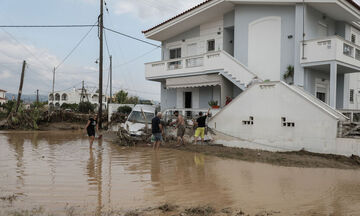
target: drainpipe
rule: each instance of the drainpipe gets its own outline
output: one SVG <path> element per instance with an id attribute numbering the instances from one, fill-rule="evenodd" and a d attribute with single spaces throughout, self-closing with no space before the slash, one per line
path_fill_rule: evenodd
<path id="1" fill-rule="evenodd" d="M 303 35 L 302 46 L 302 59 L 305 59 L 304 49 L 305 47 L 305 0 L 303 0 L 302 4 L 303 2 L 303 32 L 302 37 Z"/>

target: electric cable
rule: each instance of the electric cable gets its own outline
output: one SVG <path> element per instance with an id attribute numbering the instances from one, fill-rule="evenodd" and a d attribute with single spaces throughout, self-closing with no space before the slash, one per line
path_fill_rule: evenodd
<path id="1" fill-rule="evenodd" d="M 155 43 L 148 42 L 144 40 L 134 37 L 124 33 L 122 33 L 118 31 L 105 27 L 104 28 L 104 29 L 117 34 L 121 35 L 125 37 L 127 37 L 131 39 L 136 40 L 140 42 L 145 43 L 149 45 L 154 46 L 159 48 L 162 46 L 158 45 L 154 44 Z"/>
<path id="2" fill-rule="evenodd" d="M 89 34 L 96 25 L 97 21 L 96 20 L 95 24 L 93 24 L 89 31 L 85 34 L 75 46 L 65 57 L 55 68 L 55 71 L 70 57 L 72 53 L 76 50 Z"/>

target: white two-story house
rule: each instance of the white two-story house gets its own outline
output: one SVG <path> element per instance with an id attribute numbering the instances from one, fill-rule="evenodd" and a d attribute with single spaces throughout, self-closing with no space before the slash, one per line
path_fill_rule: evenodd
<path id="1" fill-rule="evenodd" d="M 162 42 L 162 55 L 160 61 L 145 64 L 145 73 L 146 79 L 161 82 L 161 103 L 162 109 L 171 108 L 208 108 L 208 101 L 218 101 L 220 106 L 224 106 L 227 95 L 235 99 L 255 79 L 274 81 L 283 81 L 299 86 L 316 97 L 334 108 L 342 109 L 349 107 L 349 78 L 348 74 L 360 71 L 360 7 L 354 2 L 350 0 L 234 0 L 208 0 L 156 26 L 144 31 L 146 38 Z"/>
<path id="2" fill-rule="evenodd" d="M 91 93 L 87 90 L 78 89 L 74 88 L 74 89 L 63 91 L 57 91 L 53 93 L 55 94 L 49 93 L 48 98 L 48 105 L 51 107 L 60 108 L 62 104 L 66 103 L 67 104 L 78 104 L 81 102 L 87 102 L 87 101 L 93 104 L 98 105 L 99 103 L 99 94 L 97 93 Z M 106 102 L 107 100 L 105 95 L 104 94 L 102 98 L 103 100 L 103 108 L 106 108 Z"/>

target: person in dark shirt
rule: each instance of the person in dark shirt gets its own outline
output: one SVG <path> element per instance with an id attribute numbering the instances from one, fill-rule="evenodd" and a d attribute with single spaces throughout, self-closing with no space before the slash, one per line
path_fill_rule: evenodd
<path id="1" fill-rule="evenodd" d="M 91 115 L 85 128 L 85 129 L 90 139 L 90 141 L 89 139 L 90 145 L 92 145 L 94 141 L 95 137 L 95 132 L 98 131 L 97 116 L 96 114 L 94 119 Z"/>
<path id="2" fill-rule="evenodd" d="M 197 128 L 195 132 L 195 137 L 194 141 L 196 145 L 197 144 L 197 140 L 200 135 L 201 139 L 201 144 L 203 144 L 204 140 L 205 133 L 206 121 L 207 116 L 209 115 L 210 109 L 209 109 L 206 115 L 202 115 L 204 114 L 201 112 L 199 112 L 199 119 L 198 117 L 195 123 L 195 126 L 197 126 Z"/>
<path id="3" fill-rule="evenodd" d="M 152 119 L 152 133 L 155 143 L 154 141 L 153 148 L 154 150 L 158 150 L 162 141 L 162 137 L 163 127 L 161 123 L 161 119 L 162 115 L 161 112 L 158 112 L 156 116 Z"/>

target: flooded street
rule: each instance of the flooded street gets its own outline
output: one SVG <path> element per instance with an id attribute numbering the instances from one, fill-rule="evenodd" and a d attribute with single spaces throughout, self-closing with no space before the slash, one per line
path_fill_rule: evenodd
<path id="1" fill-rule="evenodd" d="M 86 135 L 70 132 L 1 132 L 0 137 L 0 196 L 16 195 L 16 199 L 12 202 L 0 200 L 0 213 L 4 215 L 9 211 L 16 209 L 29 209 L 40 206 L 49 212 L 60 215 L 68 205 L 81 208 L 83 212 L 99 212 L 111 209 L 131 209 L 157 206 L 166 202 L 182 206 L 212 205 L 216 208 L 234 207 L 252 215 L 263 210 L 279 212 L 275 215 L 334 215 L 360 215 L 360 170 L 351 170 L 308 168 L 295 168 L 283 167 L 225 159 L 169 149 L 161 149 L 158 153 L 149 148 L 123 148 L 105 139 L 96 140 L 91 149 Z"/>

